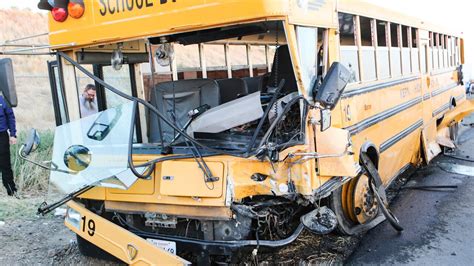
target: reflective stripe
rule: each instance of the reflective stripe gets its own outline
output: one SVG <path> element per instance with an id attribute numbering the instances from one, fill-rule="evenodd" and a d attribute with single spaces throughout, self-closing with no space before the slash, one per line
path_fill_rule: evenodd
<path id="1" fill-rule="evenodd" d="M 431 92 L 431 96 L 433 97 L 443 93 L 458 86 L 458 84 L 456 83 L 452 83 L 437 89 Z"/>
<path id="2" fill-rule="evenodd" d="M 342 96 L 342 98 L 347 98 L 366 93 L 382 89 L 389 87 L 394 86 L 412 81 L 420 79 L 419 77 L 410 77 L 408 78 L 400 79 L 377 84 L 366 87 L 361 88 L 345 92 Z"/>
<path id="3" fill-rule="evenodd" d="M 422 102 L 422 97 L 420 96 L 409 101 L 399 105 L 377 114 L 362 121 L 346 128 L 345 129 L 349 131 L 351 135 L 357 134 L 358 133 L 380 122 L 406 110 Z"/>
<path id="4" fill-rule="evenodd" d="M 380 145 L 380 151 L 381 153 L 385 151 L 394 145 L 401 140 L 409 135 L 417 129 L 421 127 L 423 124 L 423 120 L 418 120 L 416 123 L 405 129 L 399 133 L 389 139 Z"/>

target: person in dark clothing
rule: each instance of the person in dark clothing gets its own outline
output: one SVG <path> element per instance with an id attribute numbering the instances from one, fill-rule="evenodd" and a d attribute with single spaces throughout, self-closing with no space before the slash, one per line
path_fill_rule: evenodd
<path id="1" fill-rule="evenodd" d="M 2 96 L 0 96 L 0 170 L 2 177 L 3 184 L 7 190 L 8 196 L 14 196 L 17 190 L 14 180 L 13 172 L 11 167 L 10 150 L 10 145 L 15 145 L 17 140 L 16 139 L 16 123 L 14 114 L 12 108 L 8 106 L 6 102 Z"/>

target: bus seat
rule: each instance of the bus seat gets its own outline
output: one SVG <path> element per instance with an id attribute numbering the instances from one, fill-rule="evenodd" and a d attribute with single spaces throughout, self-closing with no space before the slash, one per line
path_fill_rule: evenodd
<path id="1" fill-rule="evenodd" d="M 264 91 L 263 88 L 264 84 L 266 84 L 268 80 L 269 74 L 266 74 L 262 76 L 252 77 L 246 77 L 242 78 L 245 82 L 247 85 L 249 94 L 254 93 L 258 91 Z"/>
<path id="2" fill-rule="evenodd" d="M 237 78 L 233 78 L 229 79 L 225 79 L 217 80 L 218 86 L 219 84 L 220 94 L 220 100 L 221 104 L 237 99 L 240 96 L 247 95 L 248 93 L 248 89 L 247 85 L 244 80 Z"/>
<path id="3" fill-rule="evenodd" d="M 277 87 L 281 80 L 285 78 L 285 84 L 281 91 L 284 94 L 286 94 L 297 91 L 297 84 L 292 64 L 290 55 L 289 50 L 287 45 L 283 45 L 278 47 L 274 58 L 272 69 L 270 76 L 266 85 L 268 87 Z M 276 78 L 279 79 L 275 82 Z M 278 59 L 278 65 L 276 63 Z"/>
<path id="4" fill-rule="evenodd" d="M 161 112 L 171 121 L 175 121 L 173 117 L 173 108 L 175 114 L 177 127 L 182 128 L 188 120 L 188 112 L 207 103 L 211 108 L 220 105 L 220 94 L 219 87 L 216 81 L 208 79 L 195 79 L 193 80 L 182 80 L 171 82 L 166 82 L 158 84 L 151 92 L 151 104 Z M 159 120 L 156 114 L 150 112 L 150 130 L 149 139 L 150 143 L 159 143 L 161 139 Z M 163 132 L 163 138 L 165 142 L 169 142 L 173 139 L 176 132 L 161 120 L 161 128 Z M 173 105 L 173 98 L 176 100 Z"/>

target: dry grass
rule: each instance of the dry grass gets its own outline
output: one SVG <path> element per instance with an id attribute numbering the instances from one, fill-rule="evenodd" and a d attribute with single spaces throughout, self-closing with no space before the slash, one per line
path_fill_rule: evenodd
<path id="1" fill-rule="evenodd" d="M 17 125 L 19 129 L 27 129 L 32 127 L 45 130 L 54 128 L 54 115 L 48 75 L 47 60 L 54 60 L 54 57 L 48 56 L 17 56 L 7 56 L 13 59 L 16 85 L 19 101 L 19 105 L 15 110 L 15 114 L 17 118 Z M 9 9 L 7 10 L 0 10 L 0 43 L 10 40 L 42 33 L 48 32 L 47 19 L 47 15 L 27 10 Z M 45 36 L 21 42 L 31 44 L 47 44 L 49 39 Z"/>
<path id="2" fill-rule="evenodd" d="M 18 219 L 30 219 L 35 217 L 38 207 L 42 201 L 42 198 L 35 196 L 27 195 L 23 195 L 20 200 L 13 197 L 6 196 L 6 193 L 0 192 L 0 221 L 6 221 Z"/>
<path id="3" fill-rule="evenodd" d="M 18 144 L 11 147 L 12 166 L 15 176 L 15 181 L 21 194 L 25 192 L 32 193 L 39 193 L 47 191 L 48 187 L 48 178 L 49 176 L 47 171 L 42 169 L 41 168 L 23 160 L 18 155 L 18 151 L 21 145 L 27 137 L 27 131 L 21 131 L 19 135 Z M 52 131 L 40 131 L 41 145 L 37 150 L 31 154 L 29 158 L 39 162 L 51 160 L 53 141 L 53 135 Z"/>

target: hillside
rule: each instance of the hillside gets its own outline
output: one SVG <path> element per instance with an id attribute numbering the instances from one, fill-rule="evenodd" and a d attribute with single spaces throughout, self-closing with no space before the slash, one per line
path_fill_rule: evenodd
<path id="1" fill-rule="evenodd" d="M 54 60 L 54 57 L 46 56 L 24 56 L 16 55 L 14 56 L 7 56 L 13 59 L 14 64 L 15 78 L 19 100 L 19 105 L 15 110 L 18 128 L 23 129 L 27 129 L 33 127 L 39 129 L 51 129 L 55 127 L 54 118 L 54 113 L 52 109 L 52 105 L 47 66 L 47 60 Z M 8 40 L 25 37 L 47 32 L 47 15 L 27 10 L 10 9 L 8 10 L 0 10 L 0 41 L 2 43 Z M 47 37 L 42 37 L 24 41 L 22 43 L 44 44 L 48 42 Z"/>

